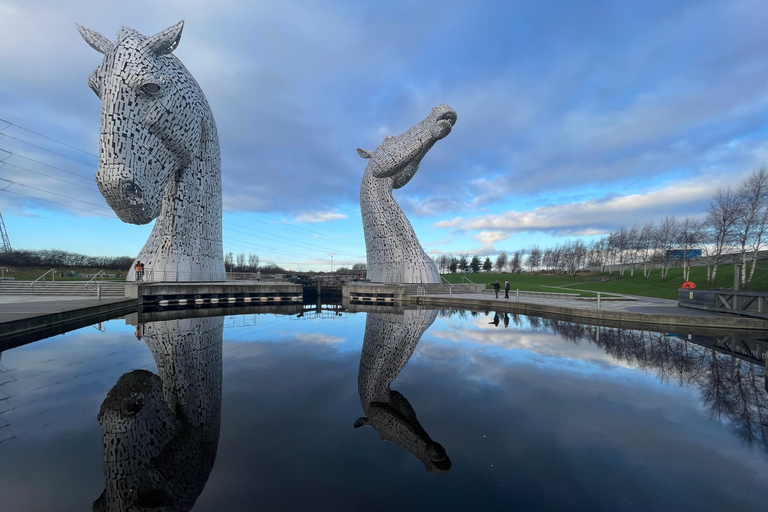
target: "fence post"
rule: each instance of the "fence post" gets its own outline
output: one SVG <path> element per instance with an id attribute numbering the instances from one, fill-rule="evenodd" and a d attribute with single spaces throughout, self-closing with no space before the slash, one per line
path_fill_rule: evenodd
<path id="1" fill-rule="evenodd" d="M 101 284 L 97 284 L 97 300 L 101 300 L 102 296 Z"/>
<path id="2" fill-rule="evenodd" d="M 516 289 L 516 302 L 520 303 L 519 302 L 519 289 Z"/>
<path id="3" fill-rule="evenodd" d="M 601 293 L 599 292 L 597 292 L 597 309 L 600 310 L 601 308 Z"/>

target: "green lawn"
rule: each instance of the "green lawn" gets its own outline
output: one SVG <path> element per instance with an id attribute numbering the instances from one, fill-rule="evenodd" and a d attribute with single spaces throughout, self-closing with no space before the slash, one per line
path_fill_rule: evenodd
<path id="1" fill-rule="evenodd" d="M 627 271 L 622 279 L 615 271 L 613 275 L 614 280 L 596 283 L 582 283 L 578 285 L 570 285 L 574 287 L 589 290 L 631 294 L 672 299 L 678 299 L 678 290 L 683 281 L 681 268 L 671 268 L 665 281 L 660 281 L 660 270 L 654 270 L 649 279 L 643 279 L 642 272 L 635 272 L 635 277 L 630 277 Z M 715 284 L 709 284 L 706 279 L 706 267 L 692 267 L 690 274 L 690 279 L 699 289 L 733 288 L 734 265 L 725 265 L 718 268 L 717 278 Z M 768 262 L 758 262 L 750 289 L 754 291 L 768 291 Z"/>
<path id="2" fill-rule="evenodd" d="M 569 288 L 585 290 L 673 299 L 678 299 L 678 290 L 683 281 L 681 268 L 671 268 L 665 282 L 660 279 L 661 271 L 655 268 L 648 279 L 643 279 L 642 270 L 636 270 L 634 277 L 630 277 L 630 272 L 626 270 L 623 278 L 615 271 L 609 281 L 584 283 L 585 277 L 600 277 L 607 278 L 609 274 L 580 274 L 574 277 L 564 275 L 534 274 L 475 273 L 467 274 L 446 274 L 442 276 L 451 283 L 460 283 L 463 276 L 478 284 L 499 281 L 503 287 L 504 281 L 509 279 L 512 290 L 531 291 L 568 292 Z M 707 266 L 695 267 L 691 268 L 690 279 L 699 288 L 705 289 L 724 288 L 733 288 L 734 265 L 722 265 L 718 268 L 717 281 L 713 284 L 706 283 Z M 758 263 L 750 289 L 760 291 L 768 291 L 768 261 L 762 261 Z M 582 294 L 588 296 L 593 294 Z"/>
<path id="3" fill-rule="evenodd" d="M 18 281 L 31 281 L 37 279 L 49 269 L 42 267 L 6 267 L 5 277 L 13 277 Z M 63 267 L 56 269 L 55 281 L 87 281 L 91 278 L 69 277 L 60 277 L 60 273 L 69 274 L 70 270 L 82 274 L 94 274 L 103 269 L 99 268 L 88 268 L 84 267 L 73 268 Z M 116 278 L 104 278 L 105 281 L 125 281 L 127 270 L 120 270 L 104 269 L 105 273 L 110 274 L 122 274 L 124 277 Z M 45 279 L 50 281 L 51 277 L 49 273 Z M 101 280 L 101 276 L 97 279 Z"/>
<path id="4" fill-rule="evenodd" d="M 462 277 L 469 279 L 472 283 L 479 284 L 490 284 L 498 280 L 503 288 L 505 279 L 510 281 L 510 286 L 512 290 L 548 292 L 579 293 L 579 292 L 566 289 L 560 290 L 550 288 L 553 286 L 565 285 L 579 283 L 583 283 L 583 277 L 576 278 L 563 275 L 535 274 L 515 274 L 493 273 L 466 273 L 464 274 L 444 274 L 443 276 L 448 282 L 456 284 L 462 282 Z"/>

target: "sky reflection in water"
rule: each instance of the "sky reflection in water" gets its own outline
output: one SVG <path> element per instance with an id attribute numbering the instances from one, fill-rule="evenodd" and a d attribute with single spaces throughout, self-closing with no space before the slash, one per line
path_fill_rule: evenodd
<path id="1" fill-rule="evenodd" d="M 88 510 L 103 491 L 110 468 L 133 471 L 146 487 L 166 490 L 144 494 L 144 500 L 173 503 L 178 511 L 196 498 L 195 510 L 500 510 L 764 510 L 768 500 L 765 426 L 760 425 L 767 403 L 762 367 L 731 361 L 697 345 L 651 333 L 602 329 L 596 342 L 594 329 L 526 317 L 500 316 L 496 326 L 494 313 L 460 316 L 411 311 L 405 323 L 391 314 L 348 314 L 330 319 L 256 315 L 207 319 L 203 329 L 189 319 L 165 325 L 187 325 L 193 340 L 184 343 L 214 350 L 223 323 L 220 396 L 216 394 L 216 364 L 201 367 L 195 357 L 152 340 L 147 328 L 141 341 L 121 319 L 106 323 L 106 333 L 87 328 L 2 353 L 0 364 L 0 494 L 4 510 Z M 116 456 L 104 463 L 101 436 L 131 436 L 152 422 L 116 404 L 135 403 L 133 387 L 144 385 L 143 403 L 195 403 L 197 408 L 170 406 L 167 413 L 178 424 L 161 451 L 164 470 L 143 474 L 135 456 L 115 467 Z M 199 457 L 194 478 L 168 472 L 193 456 Z M 218 432 L 218 442 L 193 438 L 183 422 L 194 422 L 198 431 Z M 206 446 L 214 446 L 216 457 L 212 470 L 203 463 Z M 138 368 L 161 375 L 136 374 L 139 384 L 120 378 Z M 120 510 L 120 499 L 101 504 L 104 510 Z M 96 418 L 100 409 L 115 413 L 100 425 Z M 212 380 L 199 387 L 201 374 Z"/>

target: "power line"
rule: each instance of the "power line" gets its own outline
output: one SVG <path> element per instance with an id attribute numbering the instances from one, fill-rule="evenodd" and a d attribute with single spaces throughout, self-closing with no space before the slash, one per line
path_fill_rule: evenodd
<path id="1" fill-rule="evenodd" d="M 94 142 L 92 140 L 77 133 L 71 130 L 56 125 L 27 113 L 14 107 L 11 107 L 7 105 L 0 104 L 0 106 L 20 113 L 26 116 L 49 125 L 60 130 L 70 133 L 81 138 L 90 142 Z"/>
<path id="2" fill-rule="evenodd" d="M 272 240 L 280 243 L 297 246 L 301 248 L 318 249 L 329 251 L 354 257 L 360 257 L 360 255 L 341 251 L 335 251 L 326 247 L 309 244 L 302 242 L 291 241 L 285 242 L 281 240 Z M 268 236 L 285 240 L 291 240 L 291 239 L 277 235 L 273 235 L 262 231 L 232 223 L 225 220 L 224 224 L 231 225 L 259 233 Z M 250 234 L 244 232 L 232 229 L 233 231 L 245 234 Z"/>
<path id="3" fill-rule="evenodd" d="M 109 207 L 93 203 L 79 199 L 73 198 L 69 196 L 52 192 L 32 186 L 4 178 L 0 178 L 0 180 L 8 182 L 16 185 L 33 189 L 42 192 L 66 198 L 101 208 L 111 210 Z"/>
<path id="4" fill-rule="evenodd" d="M 321 233 L 298 226 L 293 225 L 283 220 L 274 218 L 264 214 L 249 211 L 234 205 L 223 203 L 230 207 L 262 217 L 278 224 L 256 219 L 248 219 L 267 224 L 273 228 L 296 232 L 306 237 L 308 233 L 314 237 L 321 237 L 335 245 L 344 245 L 360 249 L 362 245 L 337 239 Z M 258 233 L 282 244 L 292 245 L 299 248 L 316 249 L 343 254 L 353 258 L 362 258 L 363 256 L 344 251 L 340 251 L 291 239 L 278 235 L 274 235 L 245 226 L 232 223 L 232 225 Z M 0 133 L 0 138 L 6 137 L 64 158 L 70 159 L 93 168 L 98 168 L 93 164 L 4 133 Z M 26 128 L 10 121 L 0 118 L 0 122 L 3 122 L 32 134 L 93 156 L 98 158 L 98 155 L 91 153 L 56 139 Z M 81 179 L 87 180 L 93 183 L 93 178 L 88 177 L 3 149 L 1 151 L 13 156 L 27 160 L 74 176 Z M 13 167 L 31 172 L 86 189 L 95 192 L 96 190 L 59 178 L 24 167 L 8 163 Z M 15 184 L 62 197 L 69 197 L 20 183 L 4 180 Z M 280 253 L 280 250 L 265 246 L 252 246 L 258 249 L 269 249 Z M 106 207 L 78 199 L 77 201 L 106 209 Z M 13 193 L 34 199 L 43 199 L 18 193 Z M 229 213 L 247 218 L 248 216 L 234 212 Z M 286 253 L 302 257 L 307 257 L 303 254 Z M 46 122 L 46 124 L 68 131 L 55 125 Z M 92 211 L 81 208 L 71 207 L 79 210 Z M 18 110 L 4 105 L 0 105 L 13 110 Z M 55 204 L 61 204 L 54 201 L 46 201 Z M 233 230 L 232 231 L 248 234 L 241 231 Z M 291 240 L 288 243 L 282 240 Z M 242 243 L 248 242 L 238 241 Z"/>
<path id="5" fill-rule="evenodd" d="M 18 169 L 37 174 L 56 180 L 75 186 L 82 188 L 95 193 L 100 193 L 98 190 L 90 187 L 88 187 L 53 176 L 30 169 L 5 162 L 0 162 L 0 169 L 7 165 Z"/>
<path id="6" fill-rule="evenodd" d="M 25 197 L 54 204 L 65 207 L 79 210 L 110 218 L 118 218 L 114 215 L 109 215 L 98 212 L 61 203 L 25 194 L 11 190 L 6 188 L 5 191 L 6 192 Z"/>
<path id="7" fill-rule="evenodd" d="M 23 159 L 61 171 L 91 182 L 94 182 L 94 178 L 81 175 L 46 163 L 26 157 L 10 151 L 0 148 L 0 151 L 7 153 L 12 156 Z M 91 167 L 97 167 L 92 165 L 91 165 Z"/>
<path id="8" fill-rule="evenodd" d="M 77 147 L 42 134 L 26 128 L 14 123 L 1 118 L 0 117 L 0 122 L 4 122 L 8 124 L 17 128 L 60 144 L 70 148 L 92 156 L 98 157 L 98 155 L 84 150 Z"/>
<path id="9" fill-rule="evenodd" d="M 274 251 L 280 254 L 286 254 L 299 257 L 306 257 L 306 254 L 294 253 L 295 252 L 286 251 L 267 246 L 259 245 L 258 246 L 251 243 L 239 240 L 231 239 L 224 238 L 224 240 L 228 240 L 233 242 L 246 244 L 246 246 L 250 246 L 255 249 L 260 250 L 265 249 Z M 247 248 L 247 247 L 240 246 L 240 247 Z"/>
<path id="10" fill-rule="evenodd" d="M 276 226 L 273 224 L 268 224 L 274 227 L 279 227 L 285 229 L 301 230 L 314 235 L 320 236 L 333 241 L 336 243 L 347 245 L 357 248 L 363 247 L 359 244 L 337 239 L 324 234 L 294 225 L 280 219 L 273 218 L 261 213 L 255 212 L 251 212 L 242 208 L 233 205 L 229 203 L 223 202 L 223 205 L 243 211 L 252 215 L 257 215 L 282 224 L 282 226 Z M 234 215 L 238 215 L 247 218 L 246 216 L 235 212 L 228 212 Z"/>
<path id="11" fill-rule="evenodd" d="M 89 166 L 93 166 L 92 162 L 87 162 L 49 149 L 12 136 L 4 133 L 0 133 L 0 139 L 6 137 L 17 141 L 57 155 L 66 158 Z"/>

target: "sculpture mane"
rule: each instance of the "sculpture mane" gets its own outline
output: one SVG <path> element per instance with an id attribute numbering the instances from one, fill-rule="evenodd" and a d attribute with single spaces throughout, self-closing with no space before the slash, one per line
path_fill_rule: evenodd
<path id="1" fill-rule="evenodd" d="M 151 235 L 135 260 L 144 263 L 144 280 L 155 281 L 197 280 L 208 281 L 225 280 L 222 239 L 221 172 L 219 144 L 216 125 L 206 98 L 193 77 L 173 53 L 180 41 L 183 22 L 179 23 L 151 37 L 146 37 L 132 29 L 122 27 L 114 42 L 89 29 L 78 26 L 79 33 L 91 47 L 104 55 L 103 63 L 88 77 L 88 84 L 102 102 L 99 166 L 95 179 L 103 196 L 122 221 L 135 224 L 145 224 L 157 219 Z M 137 280 L 132 267 L 127 277 L 128 281 Z"/>
<path id="2" fill-rule="evenodd" d="M 409 221 L 392 196 L 392 191 L 407 184 L 417 171 L 421 160 L 436 142 L 449 134 L 457 118 L 455 111 L 446 105 L 440 105 L 432 110 L 427 118 L 399 136 L 389 136 L 372 152 L 361 149 L 356 150 L 361 157 L 370 159 L 363 177 L 360 192 L 360 201 L 367 255 L 367 278 L 374 282 L 413 283 L 440 283 L 440 275 L 434 263 L 423 250 Z"/>

